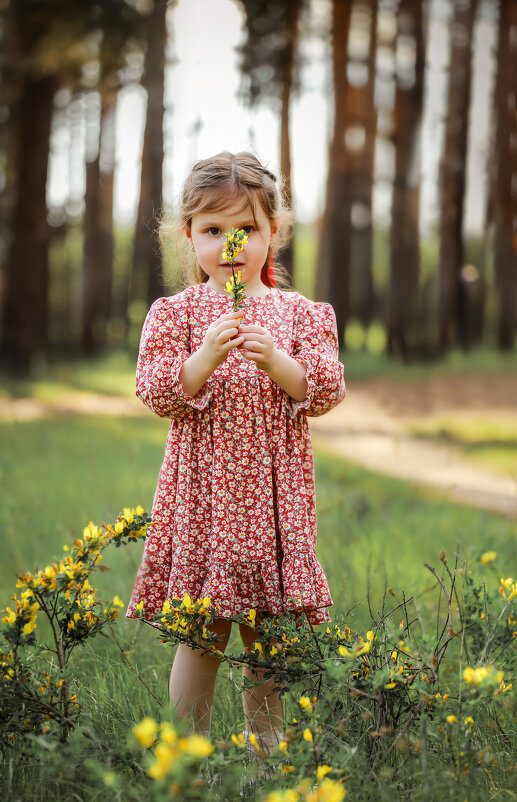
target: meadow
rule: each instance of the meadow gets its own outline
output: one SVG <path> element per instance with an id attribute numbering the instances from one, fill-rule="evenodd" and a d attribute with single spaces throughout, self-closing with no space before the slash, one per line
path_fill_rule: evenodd
<path id="1" fill-rule="evenodd" d="M 421 799 L 482 800 L 515 797 L 515 691 L 493 699 L 501 691 L 489 683 L 466 701 L 457 687 L 458 668 L 467 665 L 463 644 L 468 635 L 467 577 L 479 571 L 492 605 L 499 603 L 499 578 L 516 576 L 516 524 L 500 515 L 443 500 L 436 492 L 374 474 L 321 451 L 315 454 L 318 515 L 318 557 L 328 578 L 334 602 L 331 627 L 351 628 L 346 645 L 352 652 L 373 629 L 376 642 L 395 637 L 382 613 L 413 597 L 407 608 L 415 613 L 417 633 L 413 635 L 413 651 L 427 652 L 415 674 L 423 675 L 445 620 L 446 606 L 436 579 L 423 563 L 433 566 L 445 584 L 459 554 L 458 575 L 464 588 L 453 606 L 454 626 L 463 627 L 464 637 L 452 641 L 440 683 L 420 691 L 427 699 L 450 686 L 457 707 L 447 711 L 454 720 L 458 703 L 479 705 L 474 736 L 462 729 L 472 754 L 467 769 L 454 771 L 454 762 L 464 750 L 464 739 L 454 743 L 442 754 L 437 727 L 452 737 L 451 727 L 439 711 L 425 718 L 415 717 L 416 736 L 411 728 L 385 760 L 375 755 L 368 717 L 376 724 L 376 695 L 386 693 L 378 683 L 369 708 L 354 709 L 357 672 L 340 673 L 329 665 L 324 684 L 328 713 L 305 712 L 307 726 L 328 736 L 317 775 L 319 781 L 331 764 L 335 786 L 317 785 L 311 744 L 300 735 L 299 756 L 291 761 L 297 772 L 279 769 L 280 752 L 274 759 L 272 772 L 249 786 L 241 784 L 239 746 L 232 741 L 244 728 L 238 672 L 224 661 L 219 672 L 212 718 L 212 775 L 226 776 L 226 785 L 203 786 L 204 770 L 189 775 L 188 789 L 157 783 L 148 776 L 142 748 L 136 750 L 132 728 L 145 717 L 177 723 L 168 706 L 166 690 L 176 642 L 161 642 L 150 626 L 124 618 L 124 609 L 106 637 L 88 638 L 71 661 L 71 686 L 82 704 L 79 722 L 64 745 L 48 735 L 22 736 L 2 751 L 2 784 L 5 799 L 19 800 L 170 799 L 248 798 L 278 802 L 297 799 L 339 801 L 341 790 L 351 799 Z M 139 505 L 150 511 L 168 424 L 157 417 L 58 414 L 48 419 L 1 423 L 0 475 L 3 489 L 0 514 L 3 548 L 0 575 L 3 608 L 8 604 L 19 573 L 44 567 L 81 533 L 88 522 L 113 522 L 121 508 Z M 120 361 L 85 365 L 74 371 L 62 366 L 52 381 L 6 385 L 11 396 L 21 395 L 58 400 L 61 394 L 84 390 L 105 391 L 108 386 L 122 394 L 132 394 L 132 376 Z M 108 550 L 94 584 L 102 601 L 118 596 L 127 603 L 140 558 L 142 543 Z M 313 698 L 314 682 L 303 673 L 293 675 L 285 715 L 301 720 L 298 698 Z M 500 652 L 507 686 L 515 672 L 515 641 Z M 237 657 L 242 651 L 238 628 L 234 627 L 226 655 Z M 375 652 L 377 670 L 371 664 L 371 678 L 384 671 L 380 653 Z M 486 553 L 497 555 L 485 564 L 479 560 Z M 301 782 L 312 774 L 311 786 Z"/>

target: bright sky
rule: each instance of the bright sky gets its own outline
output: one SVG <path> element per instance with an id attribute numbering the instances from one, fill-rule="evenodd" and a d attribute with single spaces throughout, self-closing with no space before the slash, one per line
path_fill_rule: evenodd
<path id="1" fill-rule="evenodd" d="M 276 173 L 279 165 L 279 124 L 277 116 L 269 107 L 250 112 L 237 97 L 240 80 L 237 54 L 231 45 L 244 39 L 243 21 L 236 3 L 231 0 L 180 0 L 170 13 L 171 61 L 166 73 L 166 97 L 164 197 L 166 203 L 174 203 L 191 164 L 225 149 L 232 151 L 251 149 Z M 294 202 L 298 218 L 303 221 L 313 220 L 323 210 L 327 146 L 331 128 L 331 68 L 328 47 L 314 36 L 302 39 L 304 59 L 301 95 L 292 102 L 291 137 Z M 428 62 L 422 147 L 422 183 L 421 229 L 425 231 L 437 221 L 437 175 L 443 136 L 443 120 L 446 95 L 446 67 L 449 42 L 449 22 L 450 4 L 443 0 L 432 0 L 432 21 L 429 32 Z M 485 164 L 488 137 L 489 103 L 493 72 L 490 52 L 494 47 L 494 32 L 488 22 L 480 20 L 475 33 L 473 95 L 471 109 L 466 220 L 467 230 L 480 230 L 484 216 Z M 134 219 L 138 191 L 145 94 L 139 87 L 128 87 L 120 93 L 116 114 L 115 214 L 117 222 L 126 223 Z M 84 189 L 79 179 L 70 191 L 72 166 L 64 145 L 69 137 L 59 129 L 54 132 L 49 185 L 49 200 L 59 206 L 71 195 L 79 196 Z M 391 147 L 379 142 L 376 155 L 377 180 L 374 195 L 374 218 L 380 222 L 389 220 L 393 155 Z M 320 23 L 330 17 L 330 0 L 312 0 L 312 14 Z"/>

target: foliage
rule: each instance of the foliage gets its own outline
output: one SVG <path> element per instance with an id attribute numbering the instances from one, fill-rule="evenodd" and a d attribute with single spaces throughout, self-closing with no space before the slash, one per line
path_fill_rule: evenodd
<path id="1" fill-rule="evenodd" d="M 342 800 L 347 793 L 356 800 L 438 798 L 480 800 L 512 786 L 507 764 L 514 744 L 512 679 L 516 668 L 517 622 L 514 610 L 517 582 L 504 576 L 495 584 L 497 554 L 491 550 L 478 555 L 477 565 L 457 562 L 452 569 L 442 552 L 442 575 L 428 565 L 434 581 L 424 596 L 405 598 L 389 610 L 390 589 L 384 593 L 380 615 L 370 610 L 370 628 L 365 632 L 354 631 L 345 621 L 315 631 L 308 619 L 286 616 L 268 617 L 254 610 L 231 619 L 256 629 L 254 648 L 239 655 L 222 653 L 217 647 L 217 636 L 208 630 L 215 614 L 209 599 L 174 598 L 166 601 L 160 614 L 145 620 L 142 602 L 136 609 L 166 647 L 182 643 L 213 653 L 231 668 L 250 667 L 275 677 L 275 686 L 287 704 L 283 738 L 274 753 L 262 750 L 253 734 L 246 745 L 241 731 L 217 742 L 185 731 L 185 725 L 145 715 L 128 731 L 126 743 L 112 745 L 107 763 L 101 745 L 92 756 L 91 745 L 98 737 L 85 719 L 76 695 L 70 693 L 74 675 L 68 660 L 74 648 L 112 624 L 122 603 L 117 597 L 105 605 L 96 599 L 88 578 L 99 564 L 103 548 L 143 539 L 150 521 L 141 508 L 125 510 L 114 526 L 97 527 L 90 523 L 69 554 L 36 573 L 18 575 L 21 597 L 5 609 L 0 696 L 5 748 L 16 754 L 17 736 L 31 741 L 33 750 L 43 749 L 58 776 L 70 774 L 70 750 L 89 755 L 83 763 L 92 797 L 109 789 L 120 798 L 162 800 L 259 799 L 263 802 Z M 54 637 L 51 646 L 36 643 L 37 619 L 44 612 Z M 37 669 L 50 656 L 46 673 Z M 241 690 L 256 683 L 243 679 Z"/>
<path id="2" fill-rule="evenodd" d="M 19 598 L 13 593 L 14 606 L 6 606 L 1 633 L 4 645 L 0 653 L 0 721 L 2 725 L 2 739 L 12 745 L 18 733 L 53 734 L 58 728 L 61 742 L 65 740 L 79 719 L 80 704 L 75 693 L 70 693 L 70 674 L 68 666 L 72 652 L 89 638 L 99 634 L 118 617 L 118 608 L 124 605 L 118 596 L 106 604 L 95 598 L 96 590 L 90 586 L 89 576 L 102 559 L 102 553 L 108 545 L 135 542 L 145 536 L 150 519 L 140 507 L 132 510 L 126 508 L 114 525 L 98 527 L 91 522 L 84 530 L 83 538 L 74 539 L 72 549 L 65 545 L 66 556 L 56 560 L 37 572 L 18 575 L 17 588 L 22 589 Z M 51 644 L 37 642 L 38 617 L 46 616 L 51 632 Z M 48 669 L 41 668 L 46 662 Z"/>

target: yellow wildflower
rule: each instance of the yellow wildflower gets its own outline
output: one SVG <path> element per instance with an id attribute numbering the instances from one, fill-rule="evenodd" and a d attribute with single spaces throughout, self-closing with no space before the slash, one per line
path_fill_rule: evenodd
<path id="1" fill-rule="evenodd" d="M 446 720 L 450 723 L 457 723 L 458 720 L 456 716 L 454 715 L 449 715 Z"/>
<path id="2" fill-rule="evenodd" d="M 311 743 L 313 742 L 313 736 L 311 730 L 308 728 L 306 728 L 303 733 L 303 739 Z"/>
<path id="3" fill-rule="evenodd" d="M 112 603 L 114 606 L 120 607 L 124 607 L 124 602 L 120 599 L 118 595 L 116 595 L 113 600 Z"/>
<path id="4" fill-rule="evenodd" d="M 210 754 L 214 751 L 214 748 L 208 739 L 202 736 L 195 734 L 188 736 L 185 751 L 189 754 L 196 757 L 204 757 Z"/>
<path id="5" fill-rule="evenodd" d="M 301 696 L 299 700 L 299 704 L 303 707 L 306 712 L 311 713 L 313 709 L 313 707 L 311 702 L 308 696 Z"/>
<path id="6" fill-rule="evenodd" d="M 496 560 L 497 555 L 495 551 L 488 551 L 484 553 L 483 553 L 480 558 L 480 562 L 484 564 L 488 564 Z"/>
<path id="7" fill-rule="evenodd" d="M 145 717 L 139 724 L 134 726 L 132 730 L 140 744 L 148 749 L 153 743 L 157 734 L 158 726 L 155 720 L 150 717 Z"/>
<path id="8" fill-rule="evenodd" d="M 242 748 L 245 748 L 245 744 L 244 739 L 242 731 L 237 737 L 233 733 L 231 737 L 231 738 L 234 743 L 238 746 Z"/>
<path id="9" fill-rule="evenodd" d="M 320 782 L 323 778 L 328 772 L 332 771 L 332 767 L 327 765 L 322 765 L 317 767 L 317 778 Z"/>

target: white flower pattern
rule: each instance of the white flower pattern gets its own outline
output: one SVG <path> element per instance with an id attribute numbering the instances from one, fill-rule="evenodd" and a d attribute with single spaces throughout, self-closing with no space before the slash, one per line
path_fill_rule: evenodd
<path id="1" fill-rule="evenodd" d="M 150 309 L 143 328 L 137 367 L 136 393 L 157 415 L 170 418 L 169 434 L 152 510 L 153 517 L 126 617 L 137 618 L 136 604 L 144 600 L 144 616 L 149 620 L 162 611 L 163 601 L 188 594 L 195 599 L 209 597 L 219 616 L 227 617 L 255 610 L 271 616 L 290 613 L 299 618 L 304 608 L 312 625 L 332 621 L 328 609 L 333 603 L 326 576 L 316 557 L 316 511 L 312 446 L 306 417 L 322 415 L 343 400 L 346 390 L 338 355 L 335 313 L 330 304 L 312 302 L 296 292 L 273 289 L 268 295 L 246 299 L 244 323 L 263 326 L 271 332 L 277 347 L 305 365 L 308 390 L 306 399 L 296 403 L 255 364 L 234 348 L 193 398 L 184 392 L 178 377 L 183 362 L 201 346 L 207 327 L 217 318 L 231 311 L 231 299 L 205 284 L 191 286 L 172 297 L 158 299 Z"/>

